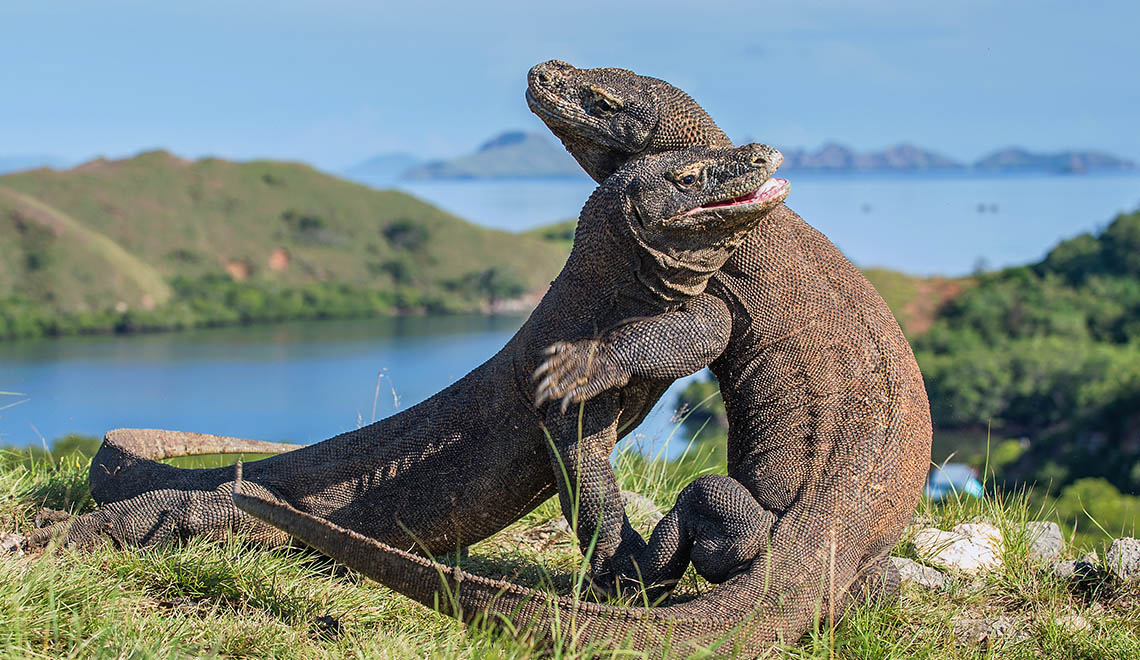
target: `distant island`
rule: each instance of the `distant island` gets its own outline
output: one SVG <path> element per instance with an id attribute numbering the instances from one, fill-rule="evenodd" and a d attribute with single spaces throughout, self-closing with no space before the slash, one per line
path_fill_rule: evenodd
<path id="1" fill-rule="evenodd" d="M 575 177 L 584 176 L 580 167 L 562 146 L 543 135 L 516 131 L 501 134 L 484 143 L 473 153 L 446 160 L 435 160 L 412 167 L 402 173 L 402 178 L 408 180 L 439 179 L 467 179 Z"/>
<path id="2" fill-rule="evenodd" d="M 859 152 L 838 142 L 830 142 L 813 151 L 801 148 L 780 148 L 786 158 L 782 170 L 839 173 L 876 173 L 972 172 L 986 174 L 1025 172 L 1068 174 L 1101 171 L 1134 170 L 1138 165 L 1133 161 L 1093 150 L 1071 150 L 1055 153 L 1034 153 L 1019 147 L 1009 147 L 995 151 L 972 163 L 963 163 L 933 151 L 910 144 L 902 143 L 879 151 Z M 367 182 L 403 180 L 476 180 L 521 178 L 581 178 L 585 176 L 577 164 L 556 141 L 544 134 L 509 130 L 489 140 L 471 153 L 448 159 L 417 162 L 407 154 L 379 155 L 344 172 L 349 178 Z"/>

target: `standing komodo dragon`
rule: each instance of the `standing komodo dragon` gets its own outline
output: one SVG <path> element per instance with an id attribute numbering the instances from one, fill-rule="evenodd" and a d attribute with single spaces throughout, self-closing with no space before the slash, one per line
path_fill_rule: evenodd
<path id="1" fill-rule="evenodd" d="M 549 595 L 440 566 L 345 531 L 253 493 L 236 494 L 238 505 L 406 595 L 468 619 L 490 612 L 513 620 L 515 627 L 549 637 L 560 633 L 582 641 L 631 641 L 635 647 L 712 648 L 721 653 L 758 654 L 778 642 L 798 640 L 816 615 L 836 614 L 848 595 L 898 580 L 886 556 L 914 511 L 929 461 L 931 430 L 924 385 L 911 351 L 889 309 L 864 277 L 822 236 L 782 204 L 772 211 L 712 280 L 706 291 L 681 308 L 629 322 L 600 337 L 556 344 L 551 359 L 542 366 L 539 400 L 581 401 L 635 378 L 673 377 L 702 368 L 701 357 L 728 332 L 728 347 L 711 365 L 721 385 L 729 418 L 729 475 L 700 478 L 683 491 L 676 506 L 655 529 L 648 545 L 613 563 L 619 578 L 643 582 L 654 595 L 669 591 L 691 558 L 698 572 L 721 584 L 691 602 L 652 609 L 609 607 Z M 693 100 L 662 82 L 617 69 L 581 70 L 554 61 L 532 69 L 528 99 L 588 171 L 599 179 L 621 160 L 702 137 L 720 145 L 728 141 Z M 579 510 L 579 520 L 615 520 L 605 507 L 620 507 L 620 502 L 590 496 L 599 480 L 583 479 L 581 501 L 601 504 Z M 543 101 L 539 94 L 545 86 L 580 118 Z M 644 133 L 629 129 L 642 121 Z M 628 108 L 635 117 L 617 117 Z"/>
<path id="2" fill-rule="evenodd" d="M 767 180 L 783 159 L 777 151 L 760 144 L 708 153 L 710 175 L 697 187 L 668 182 L 671 194 L 661 194 L 659 181 L 628 198 L 648 224 L 614 228 L 602 210 L 614 197 L 601 191 L 587 206 L 569 261 L 527 322 L 498 354 L 444 391 L 406 411 L 353 432 L 246 465 L 249 488 L 350 529 L 402 548 L 439 554 L 464 547 L 503 528 L 555 493 L 558 475 L 585 465 L 613 481 L 607 458 L 617 439 L 642 419 L 674 378 L 636 379 L 601 396 L 584 419 L 562 414 L 554 405 L 540 411 L 535 404 L 532 376 L 552 342 L 593 337 L 623 319 L 655 313 L 665 302 L 643 292 L 645 281 L 681 302 L 693 300 L 771 204 L 752 198 L 751 204 L 680 214 L 677 208 L 696 209 L 702 204 L 752 194 Z M 224 448 L 228 441 L 211 436 L 143 431 L 118 431 L 109 435 L 92 465 L 92 488 L 101 508 L 29 538 L 36 544 L 59 532 L 71 543 L 85 543 L 104 535 L 124 544 L 143 544 L 200 534 L 219 535 L 234 529 L 247 530 L 254 539 L 279 543 L 287 537 L 238 511 L 230 498 L 233 471 L 228 469 L 182 470 L 150 459 L 172 454 L 201 453 L 202 447 Z M 606 559 L 640 550 L 645 544 L 623 517 L 616 521 L 616 534 L 599 540 L 595 558 L 598 574 L 613 573 Z M 659 163 L 674 178 L 695 156 L 678 154 Z M 272 451 L 267 444 L 233 440 L 245 451 Z M 706 362 L 719 353 L 726 337 L 710 354 L 688 358 Z M 631 550 L 618 548 L 625 540 L 635 544 Z"/>
<path id="3" fill-rule="evenodd" d="M 729 420 L 728 473 L 739 481 L 767 511 L 778 515 L 789 505 L 796 481 L 811 480 L 810 473 L 790 480 L 786 473 L 796 473 L 795 453 L 817 451 L 829 441 L 805 439 L 806 449 L 783 449 L 790 439 L 778 437 L 795 426 L 792 419 L 780 417 L 780 409 L 832 389 L 851 370 L 860 347 L 872 347 L 896 360 L 890 375 L 903 384 L 889 399 L 902 442 L 894 448 L 897 472 L 879 475 L 887 483 L 894 483 L 897 506 L 884 508 L 876 519 L 863 522 L 867 528 L 897 530 L 882 537 L 870 531 L 865 546 L 882 550 L 868 553 L 849 592 L 859 593 L 876 584 L 892 589 L 899 578 L 886 557 L 914 510 L 929 463 L 931 431 L 925 388 L 912 353 L 890 311 L 869 282 L 823 237 L 783 204 L 741 246 L 712 281 L 707 292 L 728 304 L 733 328 L 728 350 L 711 366 L 719 381 Z M 705 111 L 687 94 L 663 81 L 618 68 L 581 69 L 557 60 L 535 65 L 528 74 L 527 102 L 593 179 L 602 181 L 627 159 L 697 145 L 725 146 L 732 143 Z M 630 373 L 647 374 L 655 370 L 642 360 L 670 352 L 645 344 L 630 348 L 628 337 L 658 336 L 663 321 L 676 334 L 687 320 L 675 314 L 658 320 L 656 332 L 632 325 L 623 329 L 625 346 L 615 348 L 612 341 L 565 343 L 552 347 L 558 353 L 540 369 L 548 376 L 539 386 L 538 401 L 561 398 L 564 406 L 620 384 Z M 659 595 L 669 589 L 669 579 L 659 572 L 632 569 L 627 561 L 621 570 L 639 570 L 644 584 L 661 581 L 651 593 Z M 841 316 L 834 324 L 788 341 L 779 333 L 801 334 L 827 313 Z M 884 396 L 871 385 L 858 383 L 856 370 L 845 388 L 873 390 L 868 396 Z M 692 362 L 682 365 L 673 360 L 668 372 L 695 371 L 705 366 Z M 815 384 L 798 372 L 823 369 L 834 364 L 839 374 L 816 373 Z M 730 320 L 701 318 L 690 327 L 721 327 Z M 765 383 L 776 368 L 788 372 L 786 383 Z M 814 351 L 832 351 L 832 359 L 810 355 Z M 786 345 L 769 348 L 766 343 L 778 338 Z M 844 603 L 825 603 L 826 608 L 842 610 Z M 782 357 L 799 350 L 798 361 Z M 838 433 L 841 440 L 858 432 Z M 868 332 L 857 331 L 866 322 Z"/>

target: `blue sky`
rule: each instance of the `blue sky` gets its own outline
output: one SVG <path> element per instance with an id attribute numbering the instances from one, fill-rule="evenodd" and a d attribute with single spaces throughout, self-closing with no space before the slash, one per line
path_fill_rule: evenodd
<path id="1" fill-rule="evenodd" d="M 0 155 L 42 153 L 77 161 L 99 154 L 121 156 L 157 146 L 188 156 L 296 158 L 336 171 L 377 153 L 403 150 L 434 157 L 466 151 L 505 128 L 542 129 L 523 102 L 526 70 L 537 61 L 558 57 L 579 66 L 620 66 L 663 78 L 690 92 L 734 138 L 749 137 L 779 145 L 815 147 L 833 138 L 866 150 L 908 140 L 969 161 L 996 147 L 1017 144 L 1040 150 L 1093 147 L 1140 160 L 1140 37 L 1140 3 L 1023 1 L 885 2 L 808 1 L 760 2 L 583 1 L 555 2 L 384 2 L 356 0 L 214 2 L 23 2 L 0 0 Z"/>

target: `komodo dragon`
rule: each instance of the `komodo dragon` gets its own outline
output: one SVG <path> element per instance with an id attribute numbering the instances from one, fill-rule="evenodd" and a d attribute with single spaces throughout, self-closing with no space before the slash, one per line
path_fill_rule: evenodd
<path id="1" fill-rule="evenodd" d="M 647 224 L 630 231 L 604 224 L 608 217 L 590 215 L 614 197 L 604 190 L 587 205 L 571 257 L 527 322 L 497 355 L 439 394 L 395 416 L 317 444 L 245 465 L 249 484 L 304 511 L 399 547 L 435 553 L 453 551 L 489 536 L 514 521 L 556 492 L 556 475 L 586 463 L 613 478 L 607 459 L 616 440 L 645 416 L 673 378 L 637 379 L 604 395 L 584 420 L 561 414 L 553 405 L 538 411 L 533 398 L 532 375 L 552 342 L 596 336 L 619 320 L 657 311 L 663 301 L 642 291 L 649 281 L 661 296 L 692 300 L 771 204 L 754 203 L 683 215 L 675 210 L 753 193 L 767 180 L 783 158 L 764 144 L 707 153 L 709 175 L 696 187 L 675 169 L 691 165 L 696 155 L 674 156 L 660 162 L 680 183 L 667 182 L 672 194 L 660 194 L 660 182 L 635 191 L 627 203 L 645 203 L 638 209 Z M 257 541 L 280 542 L 286 537 L 242 514 L 230 501 L 231 469 L 186 470 L 145 459 L 171 452 L 184 434 L 155 439 L 153 431 L 111 433 L 92 464 L 92 489 L 101 507 L 55 529 L 34 532 L 31 541 L 38 544 L 64 529 L 69 543 L 84 543 L 104 534 L 122 544 L 143 544 L 200 534 L 218 535 L 232 529 L 246 529 Z M 645 545 L 623 517 L 616 522 L 617 535 L 600 539 L 594 555 L 598 574 L 607 573 L 606 559 L 632 550 L 618 550 L 624 539 Z M 585 447 L 602 453 L 583 457 L 574 453 Z M 689 358 L 707 362 L 719 349 L 707 355 Z M 270 449 L 254 443 L 246 451 Z"/>
<path id="2" fill-rule="evenodd" d="M 468 619 L 491 613 L 511 619 L 516 628 L 551 638 L 561 624 L 563 634 L 587 641 L 631 641 L 635 647 L 710 648 L 719 653 L 759 654 L 779 641 L 795 642 L 818 615 L 835 615 L 848 594 L 898 579 L 886 556 L 913 512 L 929 462 L 931 427 L 924 385 L 910 348 L 881 296 L 829 241 L 783 205 L 772 211 L 699 296 L 684 308 L 633 321 L 601 336 L 557 345 L 549 362 L 543 365 L 539 399 L 583 400 L 634 378 L 672 377 L 704 366 L 688 357 L 705 354 L 729 332 L 728 348 L 713 361 L 729 417 L 729 476 L 704 477 L 687 486 L 644 548 L 633 551 L 632 576 L 660 592 L 668 591 L 691 558 L 698 572 L 721 584 L 690 602 L 651 609 L 611 607 L 546 595 L 504 582 L 484 579 L 396 551 L 251 492 L 235 494 L 239 506 L 420 602 Z M 561 63 L 548 63 L 532 69 L 528 98 L 537 106 L 534 82 L 562 86 L 571 108 L 579 98 L 584 116 L 596 99 L 606 99 L 605 115 L 633 107 L 653 109 L 649 133 L 638 137 L 642 152 L 659 142 L 653 131 L 682 136 L 681 126 L 710 126 L 710 141 L 726 140 L 700 107 L 679 91 L 663 96 L 678 105 L 662 109 L 658 92 L 667 84 L 616 69 L 579 70 Z M 573 121 L 546 106 L 539 112 L 594 177 L 607 174 L 623 136 L 596 132 L 630 124 L 607 116 L 576 136 Z M 604 510 L 578 512 L 581 518 L 615 519 Z M 584 502 L 597 481 L 582 480 Z"/>
<path id="3" fill-rule="evenodd" d="M 787 508 L 792 495 L 776 492 L 781 488 L 795 491 L 784 472 L 796 473 L 795 450 L 776 449 L 789 440 L 777 436 L 796 425 L 792 419 L 780 419 L 780 407 L 811 392 L 812 382 L 796 383 L 796 369 L 823 369 L 829 361 L 808 355 L 813 351 L 841 350 L 831 362 L 840 372 L 851 370 L 859 346 L 888 345 L 896 363 L 890 376 L 904 383 L 893 403 L 903 441 L 895 450 L 899 473 L 881 475 L 894 483 L 900 501 L 864 526 L 897 529 L 896 534 L 865 540 L 868 547 L 882 546 L 882 553 L 868 553 L 849 592 L 857 594 L 877 584 L 891 590 L 899 578 L 885 555 L 911 516 L 929 461 L 931 430 L 925 389 L 913 356 L 892 315 L 870 283 L 821 235 L 783 205 L 740 247 L 710 285 L 708 293 L 724 300 L 731 310 L 732 332 L 728 350 L 712 365 L 720 383 L 729 419 L 728 470 L 769 512 L 778 514 Z M 592 177 L 601 181 L 626 159 L 696 144 L 723 146 L 731 143 L 707 113 L 688 95 L 665 82 L 617 68 L 579 69 L 559 60 L 533 66 L 528 76 L 527 102 Z M 652 373 L 650 359 L 670 352 L 657 346 L 629 346 L 630 338 L 653 337 L 661 333 L 625 325 L 624 355 L 605 341 L 556 345 L 557 354 L 540 369 L 548 374 L 536 399 L 561 398 L 564 406 L 621 383 L 631 369 Z M 758 381 L 773 377 L 781 352 L 795 354 L 797 344 L 804 352 L 803 366 L 778 365 L 789 373 L 790 393 Z M 818 323 L 818 315 L 848 315 L 811 341 L 784 339 L 777 330 L 802 334 L 804 322 Z M 869 314 L 875 317 L 870 332 L 844 337 L 845 328 L 857 328 Z M 644 583 L 661 580 L 655 593 L 667 591 L 670 582 L 661 575 L 647 575 L 641 567 Z M 668 371 L 697 370 L 704 365 L 672 363 Z M 701 319 L 701 327 L 719 327 L 730 319 Z M 807 442 L 808 453 L 827 444 L 826 438 Z M 814 387 L 831 387 L 825 370 Z M 766 342 L 779 338 L 787 347 L 768 349 Z M 670 321 L 681 332 L 677 314 Z"/>

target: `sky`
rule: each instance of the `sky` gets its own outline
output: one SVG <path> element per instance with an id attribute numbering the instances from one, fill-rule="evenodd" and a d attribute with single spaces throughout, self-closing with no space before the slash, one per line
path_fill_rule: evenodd
<path id="1" fill-rule="evenodd" d="M 557 58 L 581 67 L 618 66 L 667 80 L 694 96 L 734 139 L 750 138 L 786 147 L 815 147 L 834 139 L 864 151 L 910 141 L 966 162 L 1012 144 L 1043 151 L 1088 147 L 1140 160 L 1140 37 L 1140 2 L 960 1 L 949 2 L 821 0 L 715 2 L 572 0 L 568 2 L 390 2 L 386 0 L 133 2 L 116 0 L 35 2 L 0 0 L 0 156 L 43 153 L 75 162 L 99 155 L 117 158 L 160 146 L 185 156 L 298 159 L 334 172 L 377 154 L 404 151 L 427 158 L 461 154 L 506 129 L 545 131 L 523 101 L 526 71 L 538 61 Z"/>

